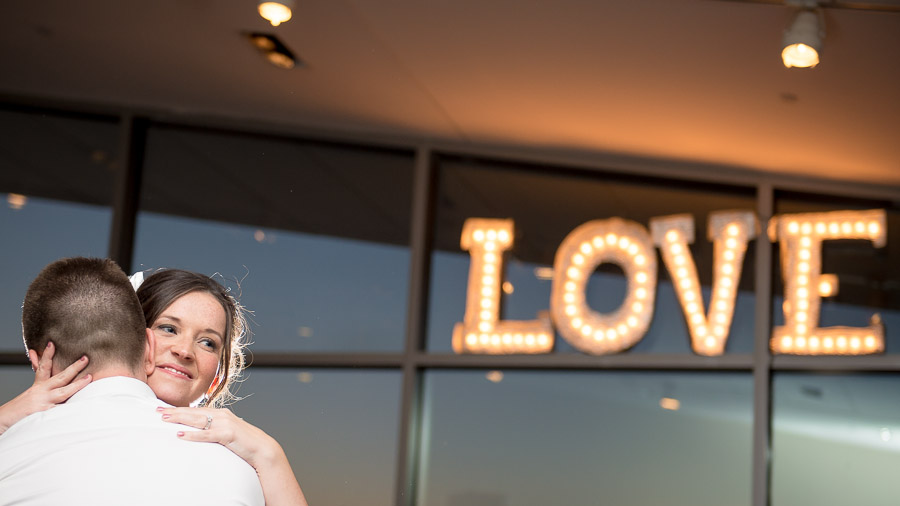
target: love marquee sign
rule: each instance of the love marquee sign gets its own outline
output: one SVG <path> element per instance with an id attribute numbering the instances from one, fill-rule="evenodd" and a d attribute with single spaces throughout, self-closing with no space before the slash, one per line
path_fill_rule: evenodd
<path id="1" fill-rule="evenodd" d="M 687 214 L 651 218 L 649 229 L 633 221 L 617 218 L 588 221 L 571 231 L 557 249 L 554 263 L 549 316 L 525 321 L 499 320 L 504 253 L 514 245 L 513 220 L 471 218 L 466 221 L 461 236 L 461 248 L 471 254 L 464 321 L 454 325 L 452 345 L 456 353 L 497 354 L 540 354 L 552 351 L 556 330 L 567 341 L 586 354 L 603 355 L 625 351 L 643 338 L 652 320 L 657 282 L 657 257 L 655 248 L 659 249 L 687 323 L 693 352 L 707 356 L 723 355 L 729 334 L 747 242 L 758 236 L 760 225 L 752 210 L 716 211 L 709 216 L 707 234 L 714 247 L 712 287 L 708 307 L 704 307 L 696 266 L 688 245 L 694 243 L 694 218 Z M 878 313 L 873 315 L 867 327 L 818 327 L 821 298 L 838 293 L 838 276 L 821 272 L 822 242 L 827 240 L 854 239 L 869 241 L 876 248 L 886 244 L 885 210 L 865 210 L 793 214 L 775 216 L 768 222 L 768 240 L 779 243 L 785 291 L 783 308 L 785 325 L 773 327 L 769 346 L 775 354 L 820 355 L 860 355 L 884 352 L 884 330 Z M 624 272 L 628 283 L 623 303 L 609 314 L 592 311 L 584 297 L 590 275 L 602 263 L 616 263 Z"/>

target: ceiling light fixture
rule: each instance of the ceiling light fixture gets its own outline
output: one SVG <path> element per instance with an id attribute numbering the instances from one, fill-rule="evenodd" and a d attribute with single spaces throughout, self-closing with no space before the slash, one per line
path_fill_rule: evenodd
<path id="1" fill-rule="evenodd" d="M 292 15 L 292 9 L 294 6 L 294 0 L 260 0 L 258 3 L 258 12 L 263 18 L 270 22 L 272 26 L 277 26 L 291 19 Z"/>
<path id="2" fill-rule="evenodd" d="M 819 62 L 819 53 L 822 48 L 824 37 L 824 20 L 820 10 L 814 8 L 806 7 L 797 13 L 791 25 L 785 32 L 783 42 L 782 60 L 785 67 L 811 68 L 816 66 Z"/>
<path id="3" fill-rule="evenodd" d="M 253 32 L 245 34 L 253 46 L 257 48 L 270 63 L 280 68 L 287 69 L 293 69 L 298 63 L 298 62 L 292 51 L 288 48 L 275 36 L 268 34 Z"/>

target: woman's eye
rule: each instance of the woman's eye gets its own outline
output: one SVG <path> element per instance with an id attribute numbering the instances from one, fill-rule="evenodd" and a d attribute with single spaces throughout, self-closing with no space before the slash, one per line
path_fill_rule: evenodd
<path id="1" fill-rule="evenodd" d="M 217 342 L 215 340 L 207 338 L 204 338 L 200 340 L 200 342 L 203 346 L 214 350 L 218 348 Z"/>
<path id="2" fill-rule="evenodd" d="M 168 333 L 172 333 L 172 334 L 176 333 L 175 327 L 171 325 L 159 325 L 157 328 L 162 331 Z"/>

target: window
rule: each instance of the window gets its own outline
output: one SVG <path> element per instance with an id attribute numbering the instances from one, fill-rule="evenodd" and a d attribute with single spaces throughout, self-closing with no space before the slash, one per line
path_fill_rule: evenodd
<path id="1" fill-rule="evenodd" d="M 419 478 L 419 505 L 542 506 L 552 504 L 589 504 L 750 505 L 752 379 L 747 374 L 687 373 L 475 371 L 431 371 L 425 374 L 425 394 Z"/>
<path id="2" fill-rule="evenodd" d="M 404 341 L 409 273 L 409 235 L 413 160 L 410 153 L 166 127 L 150 128 L 135 251 L 135 269 L 183 268 L 213 275 L 238 294 L 243 305 L 252 311 L 253 351 L 400 351 Z"/>
<path id="3" fill-rule="evenodd" d="M 385 506 L 393 505 L 393 493 L 399 407 L 400 375 L 398 371 L 294 370 L 253 368 L 238 389 L 238 396 L 247 396 L 233 406 L 235 413 L 266 431 L 282 445 L 310 504 L 343 504 Z"/>
<path id="4" fill-rule="evenodd" d="M 109 243 L 109 230 L 112 218 L 111 207 L 116 175 L 122 168 L 115 148 L 118 137 L 118 126 L 113 120 L 63 116 L 16 111 L 0 110 L 0 199 L 0 229 L 3 233 L 3 244 L 0 248 L 0 262 L 3 266 L 4 288 L 0 293 L 0 350 L 22 352 L 21 306 L 27 287 L 45 265 L 62 257 L 75 256 L 105 257 Z"/>
<path id="5" fill-rule="evenodd" d="M 873 506 L 889 506 L 897 503 L 895 479 L 900 469 L 900 376 L 889 374 L 822 375 L 794 373 L 778 373 L 773 380 L 772 506 L 811 504 L 823 506 L 839 506 L 864 503 Z"/>

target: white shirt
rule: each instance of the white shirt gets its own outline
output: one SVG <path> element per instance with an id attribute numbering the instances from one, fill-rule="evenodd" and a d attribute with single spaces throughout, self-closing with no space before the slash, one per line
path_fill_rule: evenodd
<path id="1" fill-rule="evenodd" d="M 0 435 L 0 506 L 19 506 L 87 504 L 102 506 L 117 505 L 229 505 L 262 506 L 265 502 L 255 469 L 220 444 L 184 441 L 175 435 L 180 430 L 194 430 L 184 426 L 163 422 L 155 408 L 166 404 L 157 399 L 147 384 L 134 378 L 112 377 L 93 381 L 63 404 L 46 411 L 28 416 Z"/>

